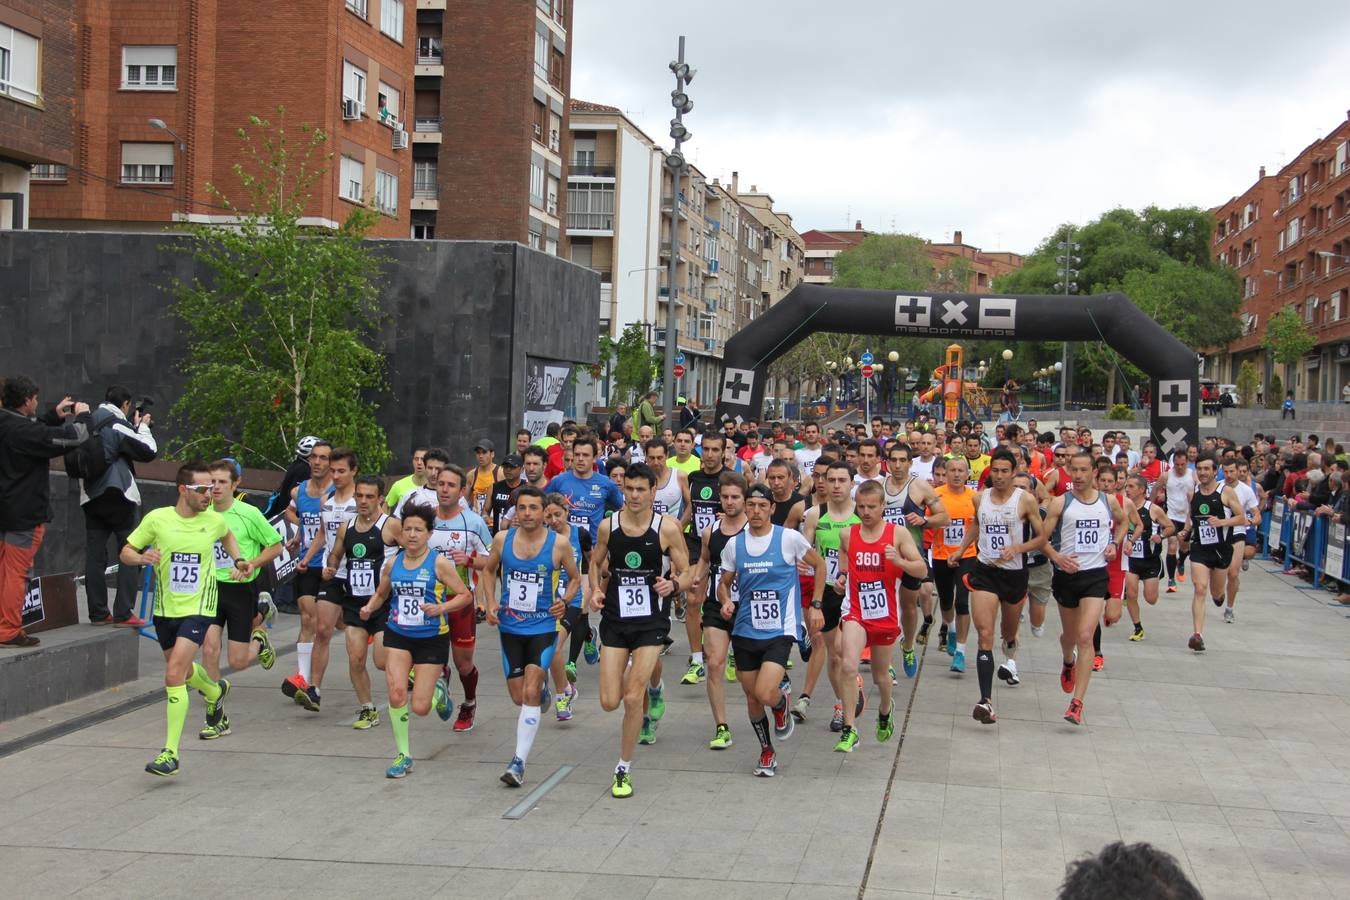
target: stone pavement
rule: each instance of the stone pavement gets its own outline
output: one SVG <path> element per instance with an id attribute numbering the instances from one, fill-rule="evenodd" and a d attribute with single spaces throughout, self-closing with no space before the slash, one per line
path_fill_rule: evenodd
<path id="1" fill-rule="evenodd" d="M 955 676 L 937 646 L 928 648 L 919 679 L 896 689 L 904 741 L 874 743 L 874 690 L 857 753 L 834 754 L 823 707 L 780 748 L 779 778 L 753 779 L 754 742 L 741 702 L 729 703 L 737 744 L 724 754 L 705 749 L 711 726 L 702 688 L 675 685 L 684 655 L 668 656 L 668 711 L 653 747 L 638 748 L 632 799 L 609 797 L 619 718 L 597 708 L 593 669 L 582 666 L 578 715 L 565 725 L 546 717 L 520 792 L 496 780 L 512 752 L 516 712 L 504 695 L 493 632 L 482 630 L 478 728 L 458 737 L 434 717 L 412 724 L 416 771 L 401 782 L 382 777 L 394 750 L 388 723 L 364 734 L 349 727 L 354 707 L 341 650 L 335 650 L 321 715 L 306 713 L 282 698 L 277 685 L 294 660 L 284 655 L 270 674 L 254 669 L 237 678 L 229 706 L 234 734 L 213 743 L 199 742 L 197 699 L 183 743 L 183 773 L 159 781 L 141 771 L 163 741 L 160 701 L 6 756 L 5 743 L 38 727 L 25 720 L 0 727 L 0 864 L 7 897 L 387 896 L 737 898 L 1053 897 L 1067 862 L 1117 839 L 1149 841 L 1174 854 L 1208 897 L 1350 897 L 1350 763 L 1343 762 L 1350 718 L 1341 688 L 1350 673 L 1346 614 L 1257 562 L 1247 577 L 1234 626 L 1211 617 L 1204 656 L 1187 652 L 1189 593 L 1165 595 L 1157 608 L 1145 608 L 1146 641 L 1131 644 L 1123 627 L 1107 633 L 1107 670 L 1093 679 L 1082 729 L 1063 723 L 1054 611 L 1045 638 L 1025 636 L 1020 687 L 995 689 L 1000 724 L 982 727 L 969 718 L 977 693 L 974 670 Z M 533 787 L 563 765 L 576 767 L 521 820 L 502 818 Z M 38 724 L 67 721 L 72 728 L 97 707 L 93 701 L 52 710 Z M 155 685 L 152 677 L 97 701 L 107 705 Z M 292 638 L 296 619 L 284 616 L 277 643 Z"/>

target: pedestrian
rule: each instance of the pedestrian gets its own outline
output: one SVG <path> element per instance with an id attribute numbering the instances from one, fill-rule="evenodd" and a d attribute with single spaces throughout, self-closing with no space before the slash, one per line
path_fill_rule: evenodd
<path id="1" fill-rule="evenodd" d="M 1291 419 L 1296 419 L 1296 413 L 1294 399 L 1294 392 L 1291 390 L 1286 392 L 1286 396 L 1282 404 L 1281 417 L 1282 420 L 1287 417 Z"/>
<path id="2" fill-rule="evenodd" d="M 625 403 L 620 402 L 615 405 L 614 413 L 611 415 L 606 433 L 611 434 L 615 432 L 623 434 L 625 425 L 628 421 L 628 409 Z"/>
<path id="3" fill-rule="evenodd" d="M 657 391 L 649 391 L 644 397 L 639 406 L 633 415 L 633 424 L 635 431 L 646 425 L 652 427 L 655 432 L 660 426 L 662 417 L 656 413 L 655 405 L 658 395 Z"/>
<path id="4" fill-rule="evenodd" d="M 701 416 L 701 412 L 696 404 L 689 402 L 686 397 L 680 395 L 677 399 L 677 430 L 684 430 L 695 425 Z"/>
<path id="5" fill-rule="evenodd" d="M 90 624 L 140 628 L 146 622 L 133 614 L 141 570 L 135 566 L 119 566 L 113 608 L 109 611 L 105 573 L 109 558 L 108 543 L 110 538 L 115 541 L 115 552 L 119 552 L 138 522 L 141 495 L 136 481 L 134 463 L 151 461 L 157 456 L 157 445 L 151 430 L 151 414 L 134 408 L 131 394 L 123 385 L 110 385 L 105 393 L 105 401 L 92 413 L 87 424 L 93 440 L 101 441 L 106 470 L 96 478 L 81 481 L 81 503 L 86 529 L 85 587 Z"/>
<path id="6" fill-rule="evenodd" d="M 37 419 L 38 385 L 23 375 L 7 378 L 0 390 L 0 572 L 0 646 L 25 648 L 39 645 L 39 639 L 26 634 L 22 627 L 22 611 L 30 568 L 42 542 L 46 523 L 51 520 L 49 477 L 49 460 L 82 443 L 89 435 L 84 423 L 62 421 L 89 411 L 89 406 L 68 396 L 42 417 Z"/>

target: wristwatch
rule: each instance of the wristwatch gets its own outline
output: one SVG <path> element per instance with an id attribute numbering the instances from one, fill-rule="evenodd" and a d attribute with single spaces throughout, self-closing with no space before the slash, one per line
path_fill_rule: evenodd
<path id="1" fill-rule="evenodd" d="M 809 606 L 813 609 L 818 610 L 822 609 L 823 603 L 821 600 L 812 600 Z"/>
<path id="2" fill-rule="evenodd" d="M 236 558 L 234 561 L 235 566 L 240 569 L 243 569 L 247 564 L 247 560 L 240 558 Z"/>

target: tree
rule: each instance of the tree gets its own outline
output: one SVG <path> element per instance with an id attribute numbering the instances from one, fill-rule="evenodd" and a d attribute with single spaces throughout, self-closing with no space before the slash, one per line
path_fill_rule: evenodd
<path id="1" fill-rule="evenodd" d="M 377 214 L 358 206 L 335 231 L 305 226 L 299 220 L 332 155 L 323 150 L 328 137 L 320 130 L 303 124 L 296 139 L 284 127 L 284 108 L 278 107 L 278 124 L 253 116 L 239 132 L 245 162 L 234 165 L 243 200 L 236 203 L 213 183 L 206 188 L 233 217 L 232 225 L 190 225 L 186 242 L 174 248 L 191 255 L 208 275 L 174 283 L 174 314 L 183 322 L 191 349 L 181 365 L 188 382 L 171 413 L 185 435 L 172 449 L 181 456 L 232 456 L 254 464 L 284 465 L 299 437 L 310 433 L 357 450 L 363 470 L 381 472 L 389 457 L 387 438 L 374 416 L 376 405 L 369 396 L 384 386 L 382 355 L 374 348 L 381 317 L 377 291 L 378 260 L 363 242 Z"/>
<path id="2" fill-rule="evenodd" d="M 1295 364 L 1315 346 L 1315 339 L 1294 307 L 1286 306 L 1269 318 L 1262 345 L 1271 350 L 1275 360 L 1284 365 Z"/>
<path id="3" fill-rule="evenodd" d="M 645 326 L 635 322 L 627 325 L 616 342 L 605 335 L 600 336 L 599 357 L 602 364 L 607 361 L 613 361 L 612 375 L 613 383 L 610 399 L 612 403 L 624 402 L 632 406 L 649 391 L 662 365 L 662 359 L 648 348 Z"/>
<path id="4" fill-rule="evenodd" d="M 1243 360 L 1236 378 L 1236 385 L 1241 406 L 1248 409 L 1254 404 L 1260 379 L 1254 363 L 1250 360 Z"/>

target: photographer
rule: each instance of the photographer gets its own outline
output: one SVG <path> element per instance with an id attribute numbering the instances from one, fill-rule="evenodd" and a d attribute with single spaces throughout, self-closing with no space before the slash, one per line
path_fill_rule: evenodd
<path id="1" fill-rule="evenodd" d="M 101 442 L 107 469 L 98 477 L 82 481 L 81 503 L 86 524 L 86 595 L 90 624 L 141 627 L 146 623 L 134 615 L 134 605 L 139 585 L 140 567 L 119 566 L 113 610 L 109 614 L 105 570 L 109 562 L 108 541 L 114 539 L 114 557 L 137 525 L 141 496 L 135 478 L 134 462 L 149 462 L 157 456 L 157 444 L 151 432 L 151 415 L 144 410 L 149 401 L 142 401 L 134 410 L 131 393 L 122 385 L 112 385 L 105 392 L 105 401 L 90 416 L 88 426 L 92 438 Z"/>
<path id="2" fill-rule="evenodd" d="M 83 423 L 61 422 L 74 414 L 88 413 L 89 406 L 66 397 L 42 418 L 35 418 L 38 405 L 38 385 L 22 375 L 8 378 L 0 390 L 0 531 L 0 647 L 36 647 L 40 641 L 22 630 L 22 608 L 26 592 L 28 572 L 41 545 L 46 524 L 50 519 L 49 460 L 84 442 L 88 433 Z"/>

